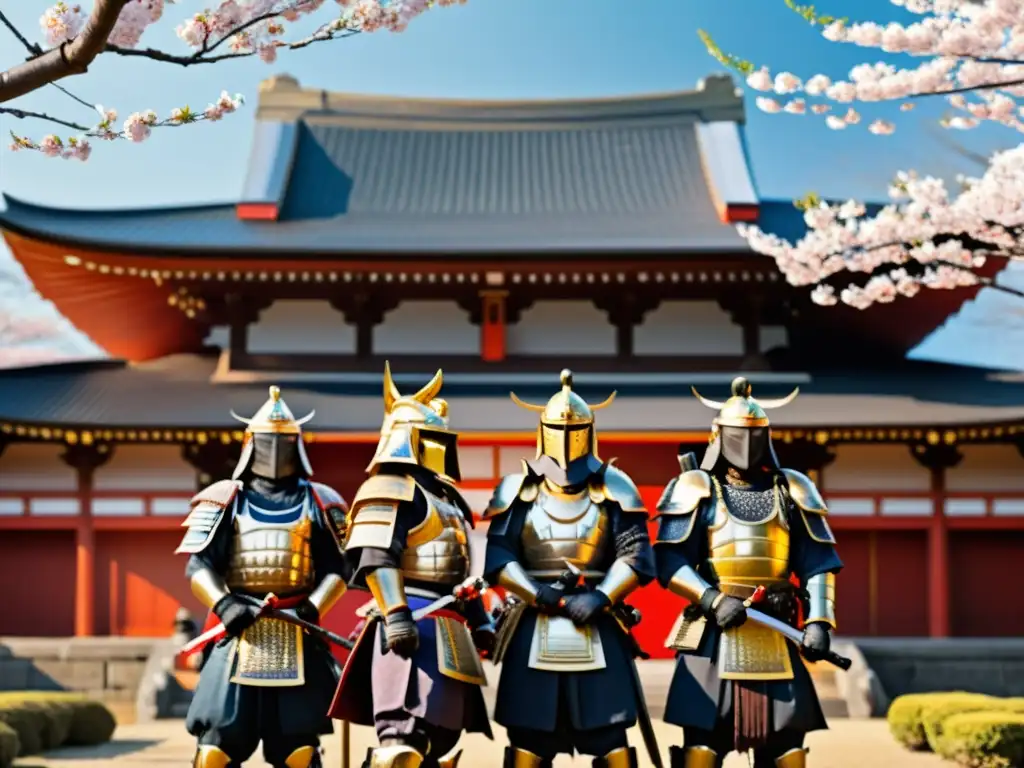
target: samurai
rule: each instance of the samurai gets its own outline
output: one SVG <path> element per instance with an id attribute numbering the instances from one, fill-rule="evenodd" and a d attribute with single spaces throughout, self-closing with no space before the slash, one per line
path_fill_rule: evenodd
<path id="1" fill-rule="evenodd" d="M 687 468 L 668 484 L 657 507 L 659 523 L 655 546 L 659 582 L 690 602 L 677 621 L 667 644 L 677 651 L 677 666 L 670 686 L 664 720 L 683 729 L 684 746 L 671 748 L 672 768 L 719 768 L 730 751 L 749 753 L 756 768 L 806 768 L 805 733 L 828 727 L 804 660 L 820 661 L 829 653 L 835 622 L 835 579 L 842 567 L 827 518 L 827 507 L 814 483 L 804 473 L 780 467 L 773 447 L 767 410 L 792 402 L 797 392 L 781 400 L 755 400 L 747 378 L 734 379 L 728 401 L 714 402 L 693 391 L 703 404 L 718 411 L 701 468 Z M 747 611 L 755 602 L 759 611 L 796 628 L 802 619 L 802 641 L 799 647 L 771 628 L 747 620 Z"/>
<path id="2" fill-rule="evenodd" d="M 264 759 L 275 768 L 320 768 L 320 737 L 334 730 L 327 712 L 338 677 L 337 666 L 325 642 L 286 620 L 261 616 L 261 604 L 270 596 L 277 598 L 276 607 L 316 625 L 345 592 L 348 571 L 341 553 L 347 507 L 341 496 L 330 487 L 311 481 L 312 471 L 303 443 L 302 427 L 314 414 L 297 420 L 281 397 L 280 388 L 271 386 L 267 402 L 250 420 L 231 414 L 246 424 L 241 455 L 231 478 L 215 482 L 193 497 L 183 539 L 176 552 L 189 555 L 186 571 L 193 592 L 227 632 L 208 652 L 185 722 L 189 732 L 198 740 L 192 768 L 229 768 L 246 763 L 262 741 Z"/>

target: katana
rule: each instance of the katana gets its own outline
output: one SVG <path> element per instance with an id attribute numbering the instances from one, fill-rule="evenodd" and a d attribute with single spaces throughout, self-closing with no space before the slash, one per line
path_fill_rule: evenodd
<path id="1" fill-rule="evenodd" d="M 803 640 L 803 633 L 790 625 L 752 608 L 748 608 L 746 612 L 748 619 L 758 624 L 773 630 L 800 647 Z M 822 659 L 844 671 L 850 670 L 853 661 L 830 650 Z"/>
<path id="2" fill-rule="evenodd" d="M 354 643 L 316 624 L 304 620 L 293 614 L 276 607 L 279 599 L 271 593 L 265 600 L 258 602 L 259 608 L 258 618 L 270 618 L 280 620 L 299 627 L 309 634 L 317 636 L 321 639 L 349 650 L 353 649 Z M 224 623 L 220 623 L 198 636 L 182 647 L 178 654 L 186 658 L 199 652 L 209 645 L 218 641 L 227 636 L 227 630 Z"/>
<path id="3" fill-rule="evenodd" d="M 482 579 L 474 579 L 457 586 L 450 594 L 443 596 L 413 612 L 412 617 L 413 621 L 419 621 L 461 600 L 471 599 L 487 588 L 488 584 Z"/>

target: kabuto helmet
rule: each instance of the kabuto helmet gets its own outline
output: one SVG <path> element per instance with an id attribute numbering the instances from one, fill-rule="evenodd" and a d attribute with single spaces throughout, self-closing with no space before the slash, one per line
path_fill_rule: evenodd
<path id="1" fill-rule="evenodd" d="M 246 425 L 241 456 L 232 476 L 236 480 L 247 472 L 269 479 L 281 479 L 298 475 L 308 477 L 313 474 L 304 446 L 301 427 L 315 415 L 313 411 L 297 420 L 281 397 L 280 388 L 272 385 L 269 389 L 269 398 L 251 419 L 242 417 L 231 411 L 232 417 Z"/>
<path id="2" fill-rule="evenodd" d="M 771 400 L 756 400 L 751 396 L 752 390 L 750 382 L 744 377 L 737 377 L 731 384 L 732 396 L 724 403 L 706 399 L 693 387 L 693 392 L 703 405 L 720 411 L 713 422 L 712 436 L 700 468 L 712 472 L 722 459 L 736 469 L 745 470 L 762 466 L 779 467 L 771 439 L 770 424 L 766 411 L 787 405 L 800 393 L 798 388 L 784 398 Z"/>

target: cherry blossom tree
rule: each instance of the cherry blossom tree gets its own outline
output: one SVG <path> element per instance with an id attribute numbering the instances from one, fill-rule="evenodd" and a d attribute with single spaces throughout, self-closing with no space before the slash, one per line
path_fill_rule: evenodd
<path id="1" fill-rule="evenodd" d="M 960 189 L 949 190 L 944 180 L 907 171 L 899 173 L 890 188 L 891 203 L 873 211 L 855 200 L 833 205 L 812 195 L 798 202 L 809 231 L 794 243 L 749 225 L 739 226 L 754 251 L 773 257 L 791 285 L 812 287 L 811 298 L 823 307 L 842 303 L 859 309 L 916 295 L 923 289 L 946 289 L 983 285 L 1023 297 L 1023 293 L 979 273 L 988 260 L 1024 260 L 1024 144 L 995 154 L 979 176 L 958 178 Z M 1024 0 L 889 0 L 917 17 L 908 24 L 848 20 L 820 15 L 814 7 L 783 0 L 826 39 L 838 45 L 853 45 L 888 54 L 903 54 L 921 61 L 902 68 L 883 61 L 855 66 L 845 79 L 833 79 L 829 74 L 777 72 L 724 52 L 706 32 L 699 32 L 712 56 L 744 76 L 748 87 L 764 94 L 756 99 L 757 106 L 767 113 L 797 115 L 823 120 L 833 131 L 865 128 L 878 137 L 895 132 L 900 114 L 911 111 L 919 98 L 944 97 L 955 113 L 942 121 L 947 129 L 970 130 L 986 122 L 995 122 L 1011 131 L 1024 133 Z M 883 115 L 868 122 L 859 110 L 875 110 Z"/>
<path id="2" fill-rule="evenodd" d="M 237 110 L 244 101 L 225 91 L 200 112 L 181 105 L 162 116 L 152 109 L 132 112 L 121 122 L 117 110 L 84 101 L 56 81 L 85 73 L 97 56 L 144 58 L 179 67 L 203 66 L 254 55 L 271 64 L 282 51 L 294 51 L 316 43 L 379 31 L 401 32 L 413 19 L 433 7 L 463 4 L 467 0 L 336 0 L 334 5 L 321 0 L 220 0 L 218 6 L 182 19 L 175 29 L 183 45 L 182 52 L 170 52 L 142 46 L 147 29 L 163 20 L 174 0 L 96 0 L 89 14 L 79 5 L 62 0 L 44 11 L 39 22 L 44 43 L 35 42 L 0 10 L 0 23 L 27 52 L 27 61 L 0 73 L 0 113 L 20 119 L 44 121 L 78 133 L 70 136 L 53 133 L 36 139 L 12 132 L 11 151 L 34 150 L 46 156 L 87 161 L 93 149 L 89 139 L 141 142 L 149 138 L 154 128 L 179 127 L 203 121 L 216 121 Z M 14 99 L 46 86 L 59 88 L 82 108 L 95 112 L 91 123 L 9 106 Z M 289 39 L 287 25 L 318 13 L 331 17 L 307 37 Z M 338 8 L 336 13 L 327 15 L 325 6 Z"/>

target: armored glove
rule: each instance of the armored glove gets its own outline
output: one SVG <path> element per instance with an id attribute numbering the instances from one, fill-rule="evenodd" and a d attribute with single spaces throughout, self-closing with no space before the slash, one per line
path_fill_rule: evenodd
<path id="1" fill-rule="evenodd" d="M 419 637 L 417 628 L 411 612 L 408 608 L 400 608 L 393 611 L 385 617 L 385 639 L 387 648 L 403 658 L 409 658 L 419 647 Z"/>
<path id="2" fill-rule="evenodd" d="M 606 608 L 611 604 L 609 599 L 600 589 L 571 595 L 564 599 L 564 612 L 576 625 L 584 625 L 592 622 Z"/>
<path id="3" fill-rule="evenodd" d="M 320 618 L 319 609 L 310 601 L 306 598 L 293 609 L 297 618 L 312 624 L 319 624 Z"/>
<path id="4" fill-rule="evenodd" d="M 724 630 L 741 626 L 747 620 L 746 608 L 743 602 L 737 598 L 722 594 L 719 590 L 711 588 L 705 591 L 701 598 L 701 606 L 706 616 L 712 619 Z"/>
<path id="5" fill-rule="evenodd" d="M 829 628 L 826 624 L 815 622 L 806 625 L 804 631 L 800 650 L 805 659 L 813 662 L 823 660 L 830 650 L 831 636 Z"/>
<path id="6" fill-rule="evenodd" d="M 233 594 L 226 594 L 211 608 L 224 625 L 228 635 L 235 637 L 239 636 L 248 628 L 253 625 L 259 616 L 260 607 L 254 603 Z"/>
<path id="7" fill-rule="evenodd" d="M 560 602 L 564 595 L 562 591 L 546 584 L 539 584 L 537 587 L 537 596 L 535 602 L 536 606 L 544 613 L 552 614 L 559 612 Z"/>

